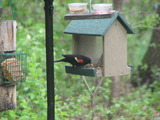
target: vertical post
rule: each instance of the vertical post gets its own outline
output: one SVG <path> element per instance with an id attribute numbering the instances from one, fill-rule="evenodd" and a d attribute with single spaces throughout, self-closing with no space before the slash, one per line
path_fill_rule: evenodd
<path id="1" fill-rule="evenodd" d="M 16 21 L 11 20 L 7 20 L 3 21 L 0 20 L 0 54 L 3 54 L 5 52 L 9 52 L 13 51 L 12 52 L 16 50 L 15 43 L 16 45 L 16 31 L 17 25 Z M 12 84 L 14 85 L 11 84 L 7 86 L 6 87 L 3 83 L 4 78 L 3 74 L 3 70 L 1 67 L 0 72 L 0 112 L 6 110 L 8 110 L 15 109 L 17 105 L 16 100 L 16 85 Z M 0 65 L 2 65 L 2 60 L 4 59 L 2 56 L 0 57 L 1 61 Z M 7 78 L 8 76 L 8 75 L 11 73 L 7 74 Z M 8 70 L 8 66 L 7 64 L 7 68 Z"/>
<path id="2" fill-rule="evenodd" d="M 46 70 L 47 78 L 47 103 L 48 107 L 47 112 L 47 120 L 54 120 L 54 114 L 55 116 L 54 109 L 55 108 L 54 101 L 54 64 L 53 59 L 54 61 L 53 49 L 54 45 L 53 47 L 53 0 L 44 0 L 45 2 L 45 21 L 46 37 L 46 66 L 47 72 Z"/>

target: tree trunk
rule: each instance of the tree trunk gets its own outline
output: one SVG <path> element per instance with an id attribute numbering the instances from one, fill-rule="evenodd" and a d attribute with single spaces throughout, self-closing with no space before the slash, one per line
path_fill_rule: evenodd
<path id="1" fill-rule="evenodd" d="M 143 64 L 142 65 L 138 67 L 138 72 L 135 76 L 135 77 L 139 77 L 140 79 L 139 81 L 135 81 L 134 77 L 133 75 L 132 83 L 135 87 L 145 84 L 149 85 L 148 86 L 152 83 L 153 83 L 156 78 L 155 73 L 153 73 L 153 69 L 156 70 L 158 68 L 160 68 L 160 19 L 158 23 L 153 29 L 150 45 L 149 43 L 149 45 L 148 49 L 142 61 Z M 160 16 L 160 5 L 159 3 L 158 7 L 157 11 L 156 11 L 159 16 Z"/>
<path id="2" fill-rule="evenodd" d="M 119 87 L 121 79 L 120 76 L 114 76 L 113 78 L 112 76 L 111 90 L 111 98 L 116 98 L 120 96 L 120 85 Z M 122 8 L 123 0 L 113 0 L 114 8 L 116 10 L 122 10 Z"/>
<path id="3" fill-rule="evenodd" d="M 160 67 L 160 20 L 159 22 L 155 28 L 154 27 L 153 31 L 150 44 L 147 52 L 146 53 L 146 54 L 143 59 L 143 63 L 146 64 L 150 65 L 148 66 L 158 65 L 156 66 Z M 157 11 L 157 12 L 160 17 L 160 6 L 159 4 Z"/>
<path id="4" fill-rule="evenodd" d="M 115 76 L 111 78 L 112 80 L 110 87 L 111 93 L 109 102 L 109 106 L 112 106 L 113 104 L 112 99 L 115 98 L 119 98 L 121 94 L 120 86 L 121 80 L 120 76 Z M 113 0 L 114 9 L 118 11 L 121 11 L 122 9 L 123 0 Z M 112 115 L 108 115 L 108 119 L 111 120 L 112 119 Z"/>
<path id="5" fill-rule="evenodd" d="M 121 11 L 122 10 L 123 0 L 113 0 L 114 9 L 118 11 Z"/>

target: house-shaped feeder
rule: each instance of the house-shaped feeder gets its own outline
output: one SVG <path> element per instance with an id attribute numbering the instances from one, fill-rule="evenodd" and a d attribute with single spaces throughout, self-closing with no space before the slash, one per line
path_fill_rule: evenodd
<path id="1" fill-rule="evenodd" d="M 90 68 L 86 67 L 82 67 L 84 68 L 78 67 L 66 66 L 66 71 L 67 73 L 83 75 L 96 77 L 99 76 L 109 77 L 110 76 L 115 76 L 126 75 L 131 73 L 131 67 L 128 66 L 127 61 L 127 34 L 134 34 L 134 30 L 131 27 L 119 12 L 116 12 L 114 16 L 111 18 L 95 19 L 73 20 L 70 23 L 64 31 L 64 33 L 71 34 L 72 34 L 73 38 L 73 53 L 76 54 L 81 54 L 90 57 L 94 65 L 95 66 Z"/>

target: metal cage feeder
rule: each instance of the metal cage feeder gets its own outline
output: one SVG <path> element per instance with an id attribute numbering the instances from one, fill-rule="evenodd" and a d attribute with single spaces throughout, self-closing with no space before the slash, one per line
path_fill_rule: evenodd
<path id="1" fill-rule="evenodd" d="M 4 54 L 0 54 L 0 84 L 10 84 L 24 81 L 26 80 L 27 66 L 27 55 L 24 53 L 6 53 Z"/>

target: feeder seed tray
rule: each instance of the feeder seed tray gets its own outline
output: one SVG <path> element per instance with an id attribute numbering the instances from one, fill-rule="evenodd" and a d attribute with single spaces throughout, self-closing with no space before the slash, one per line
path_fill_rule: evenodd
<path id="1" fill-rule="evenodd" d="M 86 76 L 95 77 L 102 76 L 102 68 L 100 67 L 95 68 L 91 67 L 79 67 L 66 66 L 65 65 L 66 73 L 78 75 L 82 75 Z"/>
<path id="2" fill-rule="evenodd" d="M 68 14 L 64 16 L 64 19 L 67 20 L 74 20 L 87 19 L 96 19 L 109 18 L 113 18 L 111 17 L 115 16 L 115 11 L 110 12 L 112 13 L 106 14 L 98 14 L 90 13 L 76 14 Z"/>

